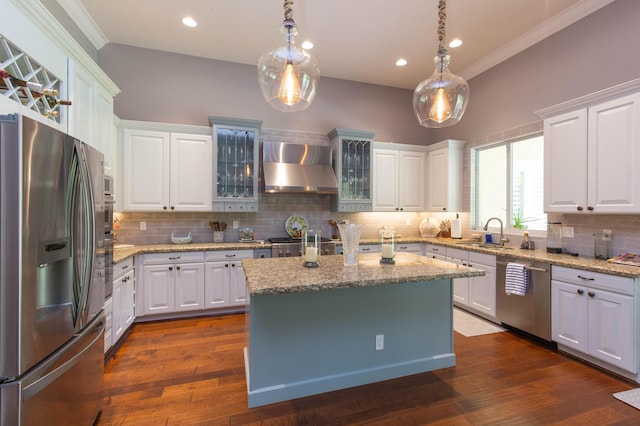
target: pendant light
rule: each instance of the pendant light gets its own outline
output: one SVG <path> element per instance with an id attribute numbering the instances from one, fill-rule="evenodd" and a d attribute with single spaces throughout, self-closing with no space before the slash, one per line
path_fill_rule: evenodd
<path id="1" fill-rule="evenodd" d="M 446 33 L 445 29 L 446 11 L 446 0 L 440 0 L 438 6 L 438 27 L 439 49 L 434 59 L 435 69 L 433 74 L 416 87 L 413 98 L 413 108 L 420 125 L 432 128 L 438 128 L 450 126 L 459 122 L 468 104 L 470 91 L 467 82 L 462 78 L 451 73 L 448 68 L 450 61 L 450 56 L 445 46 Z"/>
<path id="2" fill-rule="evenodd" d="M 260 57 L 258 64 L 258 82 L 263 95 L 268 104 L 279 111 L 290 112 L 305 110 L 309 106 L 315 97 L 320 74 L 316 59 L 306 50 L 296 45 L 297 31 L 292 12 L 293 1 L 284 0 L 284 19 L 281 31 L 284 37 L 284 43 L 271 49 Z"/>

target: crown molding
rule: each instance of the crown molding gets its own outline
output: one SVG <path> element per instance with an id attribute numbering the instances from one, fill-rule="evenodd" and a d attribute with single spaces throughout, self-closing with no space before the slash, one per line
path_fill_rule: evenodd
<path id="1" fill-rule="evenodd" d="M 58 3 L 85 35 L 96 49 L 99 50 L 109 42 L 109 41 L 79 0 L 57 0 Z"/>
<path id="2" fill-rule="evenodd" d="M 468 80 L 512 57 L 539 42 L 609 4 L 616 0 L 585 0 L 578 3 L 552 18 L 539 25 L 533 29 L 510 42 L 504 45 L 499 49 L 488 55 L 479 61 L 459 72 L 460 76 Z"/>

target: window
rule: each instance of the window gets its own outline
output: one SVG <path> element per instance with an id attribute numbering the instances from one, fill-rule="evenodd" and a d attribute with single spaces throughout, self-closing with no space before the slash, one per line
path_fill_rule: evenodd
<path id="1" fill-rule="evenodd" d="M 539 135 L 505 142 L 475 149 L 475 201 L 473 205 L 475 228 L 479 229 L 483 227 L 489 218 L 496 217 L 502 221 L 506 232 L 519 233 L 523 230 L 536 231 L 546 231 L 547 216 L 544 212 L 543 197 L 543 178 L 544 174 L 543 153 L 543 136 Z M 498 226 L 497 222 L 491 222 L 490 227 Z"/>

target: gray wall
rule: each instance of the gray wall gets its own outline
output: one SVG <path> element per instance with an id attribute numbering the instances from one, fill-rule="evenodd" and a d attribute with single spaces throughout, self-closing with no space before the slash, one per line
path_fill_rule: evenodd
<path id="1" fill-rule="evenodd" d="M 110 43 L 99 51 L 99 64 L 122 91 L 115 99 L 115 114 L 123 119 L 209 126 L 207 115 L 214 115 L 262 120 L 264 128 L 326 133 L 337 127 L 376 131 L 376 140 L 416 144 L 429 144 L 429 130 L 420 126 L 414 116 L 412 105 L 412 91 L 321 77 L 318 94 L 310 107 L 304 111 L 293 113 L 278 112 L 267 105 L 258 87 L 256 67 Z"/>

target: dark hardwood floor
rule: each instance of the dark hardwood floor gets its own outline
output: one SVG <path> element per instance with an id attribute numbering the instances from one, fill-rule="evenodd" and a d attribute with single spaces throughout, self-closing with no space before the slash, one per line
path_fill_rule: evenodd
<path id="1" fill-rule="evenodd" d="M 549 350 L 509 332 L 471 337 L 455 334 L 456 367 L 251 409 L 247 408 L 243 352 L 246 337 L 244 314 L 136 324 L 129 337 L 105 366 L 105 402 L 97 425 L 352 425 L 544 425 L 553 424 L 576 425 L 640 425 L 640 411 L 612 398 L 612 393 L 634 388 L 634 384 L 617 378 L 561 354 Z"/>

